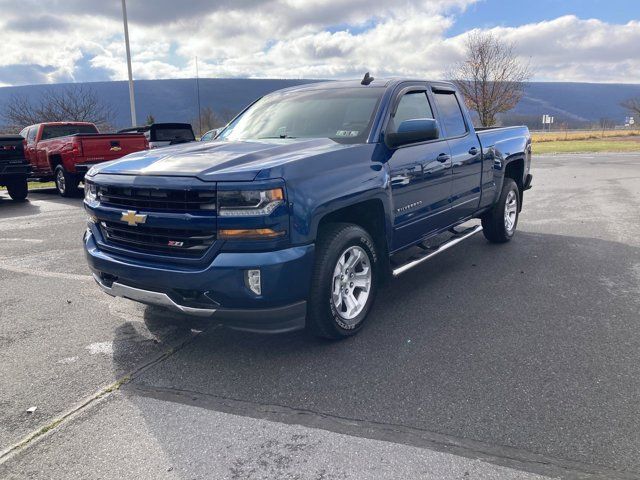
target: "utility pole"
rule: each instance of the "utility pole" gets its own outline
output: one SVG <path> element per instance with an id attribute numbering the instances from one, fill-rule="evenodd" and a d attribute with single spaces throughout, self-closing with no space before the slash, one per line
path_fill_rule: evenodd
<path id="1" fill-rule="evenodd" d="M 198 58 L 196 55 L 195 59 L 196 71 L 196 81 L 197 97 L 198 119 L 198 127 L 199 135 L 202 136 L 201 105 L 200 98 L 199 79 L 198 62 Z"/>
<path id="2" fill-rule="evenodd" d="M 128 72 L 129 91 L 131 115 L 132 127 L 137 125 L 135 105 L 134 90 L 133 80 L 132 73 L 131 58 L 129 40 L 128 24 L 126 6 L 126 0 L 122 0 L 123 21 L 124 25 L 124 31 L 126 51 Z"/>

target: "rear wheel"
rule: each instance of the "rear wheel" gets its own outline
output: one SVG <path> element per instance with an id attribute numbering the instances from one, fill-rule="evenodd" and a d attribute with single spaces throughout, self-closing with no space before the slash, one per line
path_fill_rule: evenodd
<path id="1" fill-rule="evenodd" d="M 7 190 L 11 198 L 15 201 L 23 201 L 27 198 L 28 192 L 28 185 L 26 177 L 23 179 L 15 179 L 10 181 L 7 185 Z"/>
<path id="2" fill-rule="evenodd" d="M 332 339 L 339 339 L 353 335 L 361 329 L 374 301 L 379 274 L 378 261 L 373 240 L 367 232 L 357 225 L 342 223 L 328 225 L 322 230 L 316 246 L 316 260 L 313 275 L 307 315 L 307 329 L 315 335 Z"/>
<path id="3" fill-rule="evenodd" d="M 78 195 L 78 191 L 79 179 L 75 175 L 70 173 L 66 171 L 62 165 L 58 165 L 55 169 L 55 181 L 56 187 L 60 195 L 64 197 L 70 197 Z"/>
<path id="4" fill-rule="evenodd" d="M 510 178 L 505 178 L 503 184 L 502 192 L 497 202 L 491 210 L 483 215 L 481 219 L 482 220 L 483 232 L 487 240 L 494 243 L 504 243 L 509 241 L 514 235 L 516 230 L 519 214 L 520 196 L 518 187 L 514 180 Z"/>

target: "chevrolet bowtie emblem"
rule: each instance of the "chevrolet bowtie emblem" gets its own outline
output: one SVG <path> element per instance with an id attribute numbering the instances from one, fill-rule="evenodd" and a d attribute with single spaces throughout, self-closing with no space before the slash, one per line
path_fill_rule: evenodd
<path id="1" fill-rule="evenodd" d="M 122 147 L 118 146 L 112 146 L 110 149 L 110 151 L 121 151 L 122 149 Z"/>
<path id="2" fill-rule="evenodd" d="M 131 226 L 135 226 L 139 224 L 144 224 L 146 221 L 148 215 L 138 214 L 137 215 L 136 211 L 129 210 L 126 212 L 122 212 L 120 220 L 126 223 Z"/>

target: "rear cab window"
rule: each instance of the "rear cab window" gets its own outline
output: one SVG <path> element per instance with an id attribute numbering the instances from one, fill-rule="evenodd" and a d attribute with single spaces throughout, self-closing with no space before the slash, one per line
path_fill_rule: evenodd
<path id="1" fill-rule="evenodd" d="M 150 138 L 151 141 L 195 141 L 195 136 L 192 129 L 188 126 L 181 127 L 179 126 L 153 126 Z"/>
<path id="2" fill-rule="evenodd" d="M 440 118 L 440 123 L 444 130 L 448 138 L 461 136 L 466 134 L 468 130 L 464 118 L 458 99 L 454 92 L 445 92 L 437 91 L 433 93 Z"/>
<path id="3" fill-rule="evenodd" d="M 96 127 L 92 125 L 44 125 L 41 140 L 45 140 L 55 138 L 77 134 L 94 134 L 99 132 Z"/>

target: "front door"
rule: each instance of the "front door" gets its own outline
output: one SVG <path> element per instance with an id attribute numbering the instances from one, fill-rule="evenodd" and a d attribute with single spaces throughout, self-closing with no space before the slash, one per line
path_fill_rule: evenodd
<path id="1" fill-rule="evenodd" d="M 394 234 L 392 250 L 396 250 L 417 242 L 430 233 L 447 225 L 447 217 L 446 213 L 449 209 L 449 199 L 451 192 L 451 162 L 449 146 L 445 140 L 436 140 L 401 146 L 392 151 L 388 164 L 391 179 L 394 222 Z M 393 132 L 405 120 L 424 118 L 434 118 L 433 111 L 426 93 L 426 88 L 411 87 L 400 92 L 390 115 L 386 131 Z"/>
<path id="2" fill-rule="evenodd" d="M 32 166 L 35 174 L 40 170 L 39 166 L 37 162 L 36 147 L 36 136 L 38 127 L 37 125 L 29 128 L 25 134 L 26 143 L 24 153 L 27 160 Z"/>

